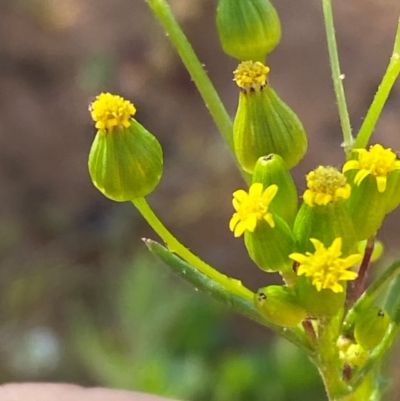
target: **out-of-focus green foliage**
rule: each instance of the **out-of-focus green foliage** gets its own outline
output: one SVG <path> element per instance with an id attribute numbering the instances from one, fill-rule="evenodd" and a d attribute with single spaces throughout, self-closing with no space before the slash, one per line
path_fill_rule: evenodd
<path id="1" fill-rule="evenodd" d="M 83 309 L 74 310 L 72 338 L 79 356 L 93 380 L 101 385 L 149 392 L 191 401 L 234 401 L 263 400 L 286 401 L 298 399 L 319 399 L 323 392 L 317 373 L 301 352 L 282 339 L 271 339 L 269 345 L 243 343 L 235 335 L 239 330 L 226 309 L 196 293 L 185 291 L 171 282 L 152 257 L 141 255 L 129 266 L 120 278 L 113 297 L 112 316 L 107 322 L 98 322 Z"/>

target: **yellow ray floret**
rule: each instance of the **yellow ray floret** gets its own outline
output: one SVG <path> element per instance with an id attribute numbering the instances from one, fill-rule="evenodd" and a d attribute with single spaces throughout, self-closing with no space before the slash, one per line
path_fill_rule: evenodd
<path id="1" fill-rule="evenodd" d="M 358 185 L 369 175 L 375 177 L 377 185 L 378 191 L 382 193 L 386 190 L 387 178 L 390 172 L 400 169 L 400 160 L 398 160 L 396 154 L 389 148 L 384 148 L 379 143 L 370 147 L 369 150 L 363 149 L 354 149 L 354 152 L 358 152 L 358 160 L 351 160 L 345 163 L 343 167 L 343 172 L 355 169 L 359 170 L 355 176 L 354 183 Z"/>
<path id="2" fill-rule="evenodd" d="M 360 262 L 362 258 L 362 254 L 354 254 L 345 258 L 341 258 L 342 238 L 336 238 L 330 247 L 326 248 L 323 243 L 316 239 L 311 239 L 315 249 L 315 253 L 306 252 L 306 254 L 294 253 L 288 256 L 299 264 L 297 274 L 312 278 L 312 284 L 316 287 L 319 292 L 322 289 L 330 289 L 336 293 L 343 292 L 344 289 L 341 281 L 353 280 L 357 278 L 357 273 L 348 269 Z"/>
<path id="3" fill-rule="evenodd" d="M 102 93 L 96 97 L 96 100 L 91 104 L 89 109 L 93 120 L 97 129 L 111 129 L 115 127 L 129 127 L 131 123 L 130 121 L 132 116 L 136 113 L 136 108 L 132 103 L 119 96 L 108 93 Z"/>
<path id="4" fill-rule="evenodd" d="M 234 73 L 234 80 L 237 84 L 244 92 L 257 91 L 263 88 L 266 84 L 267 75 L 270 71 L 269 67 L 266 66 L 260 62 L 246 61 L 240 63 Z"/>
<path id="5" fill-rule="evenodd" d="M 310 206 L 319 205 L 326 205 L 330 203 L 335 202 L 341 199 L 345 199 L 349 198 L 351 191 L 351 187 L 347 182 L 345 176 L 333 167 L 318 166 L 318 168 L 308 174 L 306 178 L 307 180 L 307 185 L 308 189 L 304 192 L 303 196 L 304 202 Z"/>
<path id="6" fill-rule="evenodd" d="M 265 220 L 272 228 L 276 225 L 272 215 L 268 210 L 270 204 L 278 190 L 277 185 L 270 185 L 264 191 L 262 183 L 255 183 L 250 186 L 248 194 L 245 190 L 238 190 L 233 193 L 233 206 L 236 212 L 233 215 L 230 221 L 229 226 L 235 237 L 240 237 L 246 230 L 253 233 L 259 221 Z"/>

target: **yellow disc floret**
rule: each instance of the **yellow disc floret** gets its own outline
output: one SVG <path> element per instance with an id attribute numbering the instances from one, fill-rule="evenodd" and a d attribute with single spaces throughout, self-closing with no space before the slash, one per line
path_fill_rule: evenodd
<path id="1" fill-rule="evenodd" d="M 259 221 L 265 220 L 274 229 L 275 223 L 272 215 L 268 210 L 270 204 L 278 190 L 277 185 L 270 185 L 264 191 L 262 183 L 255 183 L 250 186 L 248 194 L 245 190 L 238 190 L 233 193 L 233 206 L 236 212 L 233 215 L 230 221 L 229 226 L 235 237 L 239 237 L 247 230 L 253 233 Z"/>
<path id="2" fill-rule="evenodd" d="M 101 129 L 111 129 L 115 127 L 129 127 L 131 123 L 130 121 L 131 117 L 136 113 L 136 109 L 132 103 L 119 96 L 108 93 L 102 93 L 96 97 L 96 100 L 90 105 L 89 109 L 96 128 Z"/>
<path id="3" fill-rule="evenodd" d="M 345 258 L 341 258 L 342 238 L 336 238 L 330 247 L 326 248 L 323 243 L 316 239 L 310 239 L 315 248 L 315 253 L 306 252 L 306 254 L 294 253 L 288 256 L 299 264 L 297 274 L 312 278 L 312 283 L 319 292 L 322 289 L 330 289 L 336 293 L 343 292 L 344 288 L 340 281 L 353 280 L 357 278 L 357 273 L 348 269 L 360 262 L 362 258 L 362 254 L 354 254 Z"/>
<path id="4" fill-rule="evenodd" d="M 326 205 L 337 201 L 341 199 L 345 199 L 349 198 L 351 191 L 351 187 L 347 182 L 345 176 L 333 167 L 329 167 L 319 166 L 318 168 L 308 174 L 306 178 L 307 180 L 307 185 L 308 189 L 304 192 L 303 196 L 304 202 L 310 206 L 319 205 Z"/>
<path id="5" fill-rule="evenodd" d="M 400 160 L 398 160 L 396 154 L 389 148 L 384 148 L 379 144 L 371 146 L 369 150 L 363 149 L 354 149 L 354 152 L 358 152 L 358 160 L 351 160 L 345 163 L 343 167 L 343 172 L 355 169 L 359 170 L 355 176 L 354 183 L 358 185 L 369 175 L 375 177 L 377 185 L 378 191 L 382 193 L 386 190 L 387 177 L 391 171 L 400 169 Z"/>
<path id="6" fill-rule="evenodd" d="M 269 67 L 266 66 L 260 62 L 245 61 L 245 62 L 240 63 L 236 70 L 234 72 L 234 80 L 237 84 L 243 91 L 247 93 L 251 91 L 258 91 L 262 89 L 266 84 L 267 75 L 270 71 Z"/>

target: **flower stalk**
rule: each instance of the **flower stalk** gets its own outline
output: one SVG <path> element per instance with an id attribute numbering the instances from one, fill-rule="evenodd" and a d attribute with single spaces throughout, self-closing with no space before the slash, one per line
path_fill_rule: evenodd
<path id="1" fill-rule="evenodd" d="M 340 67 L 334 24 L 332 6 L 331 0 L 322 0 L 323 11 L 327 41 L 330 62 L 335 95 L 340 119 L 343 136 L 343 146 L 346 154 L 349 154 L 353 146 L 354 139 L 352 135 L 352 131 L 346 100 L 343 84 L 344 74 L 342 74 Z"/>
<path id="2" fill-rule="evenodd" d="M 196 55 L 190 43 L 177 22 L 175 17 L 171 10 L 170 6 L 166 0 L 145 0 L 164 29 L 171 43 L 175 48 L 190 75 L 205 103 L 228 147 L 233 151 L 232 126 L 232 122 L 220 98 L 206 72 L 203 66 Z"/>

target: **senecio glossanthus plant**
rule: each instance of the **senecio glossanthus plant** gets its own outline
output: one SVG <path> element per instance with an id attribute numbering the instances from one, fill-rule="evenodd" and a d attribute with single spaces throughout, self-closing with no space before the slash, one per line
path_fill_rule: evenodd
<path id="1" fill-rule="evenodd" d="M 216 19 L 220 42 L 224 52 L 240 61 L 233 78 L 238 87 L 238 108 L 232 122 L 200 63 L 174 17 L 166 0 L 146 0 L 176 48 L 233 154 L 246 183 L 233 193 L 233 214 L 228 226 L 238 241 L 243 239 L 250 258 L 266 273 L 280 273 L 283 285 L 272 285 L 258 289 L 255 294 L 238 280 L 225 276 L 190 252 L 163 226 L 144 198 L 155 189 L 162 175 L 163 165 L 162 149 L 156 138 L 135 119 L 136 106 L 121 97 L 107 93 L 100 94 L 90 106 L 90 113 L 98 131 L 89 156 L 89 171 L 94 184 L 106 197 L 116 201 L 131 201 L 166 244 L 166 247 L 151 240 L 144 240 L 148 248 L 175 272 L 186 280 L 259 323 L 269 327 L 302 349 L 318 368 L 330 400 L 381 400 L 383 388 L 380 370 L 382 357 L 394 342 L 400 326 L 400 261 L 393 263 L 372 285 L 366 286 L 365 279 L 368 268 L 379 252 L 379 246 L 374 248 L 376 235 L 386 216 L 400 205 L 400 161 L 395 151 L 378 143 L 368 144 L 381 110 L 400 71 L 400 20 L 396 35 L 393 53 L 379 89 L 358 134 L 353 138 L 348 117 L 337 53 L 330 0 L 322 0 L 332 73 L 344 140 L 345 160 L 341 168 L 320 165 L 307 174 L 305 192 L 299 195 L 289 171 L 306 155 L 307 135 L 299 118 L 270 85 L 267 77 L 274 71 L 264 64 L 267 56 L 278 44 L 281 34 L 281 25 L 276 11 L 269 0 L 219 0 Z"/>

